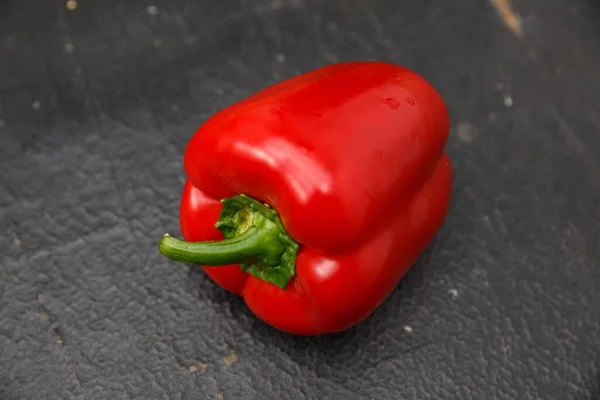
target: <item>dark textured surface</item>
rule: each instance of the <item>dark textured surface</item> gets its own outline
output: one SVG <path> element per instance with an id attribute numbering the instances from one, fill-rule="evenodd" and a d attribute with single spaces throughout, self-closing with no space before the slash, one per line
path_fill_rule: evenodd
<path id="1" fill-rule="evenodd" d="M 163 1 L 154 14 L 150 2 L 132 1 L 81 2 L 76 11 L 68 11 L 63 1 L 0 1 L 0 345 L 0 391 L 3 399 L 590 399 L 600 398 L 600 240 L 597 233 L 600 217 L 600 79 L 600 8 L 594 2 L 581 0 L 537 0 L 512 2 L 522 17 L 524 37 L 511 34 L 488 1 L 241 0 Z M 163 232 L 178 232 L 177 211 L 183 176 L 181 156 L 189 136 L 211 113 L 276 80 L 338 60 L 370 59 L 398 62 L 426 76 L 446 98 L 454 123 L 448 148 L 455 165 L 455 193 L 448 219 L 431 248 L 384 305 L 359 327 L 331 337 L 299 338 L 280 334 L 255 319 L 240 300 L 215 287 L 201 272 L 161 258 L 155 247 Z"/>

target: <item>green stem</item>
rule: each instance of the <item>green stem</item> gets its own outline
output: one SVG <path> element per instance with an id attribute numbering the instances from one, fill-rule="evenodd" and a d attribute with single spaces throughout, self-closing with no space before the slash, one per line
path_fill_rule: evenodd
<path id="1" fill-rule="evenodd" d="M 221 241 L 195 242 L 188 242 L 166 235 L 160 241 L 159 250 L 163 255 L 172 260 L 207 266 L 220 266 L 238 264 L 242 270 L 281 288 L 285 288 L 287 284 L 295 275 L 295 265 L 299 244 L 286 232 L 280 219 L 275 210 L 245 195 L 241 194 L 221 201 L 223 205 L 219 218 L 215 225 L 222 233 L 225 239 Z"/>
<path id="2" fill-rule="evenodd" d="M 161 240 L 159 246 L 159 251 L 165 256 L 170 259 L 187 263 L 207 265 L 210 266 L 220 266 L 233 264 L 250 263 L 257 261 L 260 255 L 263 251 L 261 241 L 264 236 L 258 229 L 252 227 L 241 235 L 233 238 L 220 241 L 196 242 L 188 242 L 166 235 Z"/>

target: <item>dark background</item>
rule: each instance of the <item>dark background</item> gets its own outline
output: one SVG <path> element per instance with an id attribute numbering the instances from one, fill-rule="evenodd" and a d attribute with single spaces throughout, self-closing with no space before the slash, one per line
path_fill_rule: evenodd
<path id="1" fill-rule="evenodd" d="M 522 34 L 509 29 L 491 2 L 483 0 L 342 0 L 81 1 L 73 12 L 61 0 L 0 1 L 0 391 L 3 399 L 592 399 L 600 398 L 600 240 L 597 232 L 600 215 L 600 7 L 591 0 L 513 0 L 512 7 L 521 17 Z M 209 115 L 271 83 L 332 62 L 373 58 L 402 64 L 424 75 L 445 97 L 453 120 L 448 149 L 455 166 L 455 191 L 447 221 L 431 247 L 387 301 L 367 321 L 346 332 L 325 337 L 301 338 L 278 333 L 253 317 L 241 300 L 220 290 L 197 269 L 165 260 L 155 248 L 163 232 L 178 233 L 178 205 L 184 176 L 181 157 L 188 138 Z"/>

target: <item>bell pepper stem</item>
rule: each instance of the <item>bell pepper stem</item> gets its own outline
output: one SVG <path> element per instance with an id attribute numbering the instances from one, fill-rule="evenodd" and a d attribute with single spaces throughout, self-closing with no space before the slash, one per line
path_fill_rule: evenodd
<path id="1" fill-rule="evenodd" d="M 262 241 L 264 234 L 254 227 L 249 229 L 240 236 L 220 241 L 194 242 L 187 242 L 168 235 L 164 235 L 159 244 L 159 251 L 166 257 L 172 260 L 193 264 L 199 264 L 209 266 L 221 266 L 233 264 L 248 263 L 255 262 L 264 251 Z"/>
<path id="2" fill-rule="evenodd" d="M 223 207 L 215 227 L 221 231 L 225 239 L 220 241 L 194 242 L 188 242 L 166 235 L 161 240 L 159 244 L 159 251 L 169 259 L 182 262 L 207 266 L 221 266 L 239 264 L 242 270 L 258 278 L 271 283 L 281 288 L 285 288 L 288 283 L 295 275 L 295 262 L 299 245 L 285 230 L 281 221 L 275 210 L 243 194 L 221 200 Z"/>

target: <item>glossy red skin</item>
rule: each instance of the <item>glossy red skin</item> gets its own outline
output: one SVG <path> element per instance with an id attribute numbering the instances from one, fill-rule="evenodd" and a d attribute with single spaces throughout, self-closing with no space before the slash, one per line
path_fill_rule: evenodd
<path id="1" fill-rule="evenodd" d="M 214 226 L 221 207 L 219 199 L 243 193 L 270 204 L 279 214 L 288 233 L 300 243 L 295 276 L 284 290 L 241 271 L 238 266 L 204 267 L 208 275 L 219 285 L 242 296 L 251 310 L 266 323 L 286 332 L 309 335 L 341 331 L 358 323 L 374 311 L 398 283 L 435 235 L 443 222 L 449 206 L 452 187 L 452 168 L 444 149 L 449 129 L 448 112 L 441 97 L 422 77 L 400 66 L 377 62 L 356 62 L 331 65 L 274 85 L 219 112 L 204 123 L 190 140 L 184 155 L 184 166 L 188 178 L 182 197 L 180 216 L 182 234 L 187 241 L 217 240 L 223 237 Z"/>

